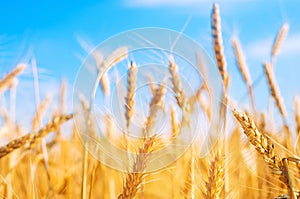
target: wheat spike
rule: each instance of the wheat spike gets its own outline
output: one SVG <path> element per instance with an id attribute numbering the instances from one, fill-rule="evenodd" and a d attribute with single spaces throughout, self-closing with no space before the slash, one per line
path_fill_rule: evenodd
<path id="1" fill-rule="evenodd" d="M 214 5 L 213 3 L 213 8 L 211 16 L 211 20 L 212 32 L 214 48 L 215 57 L 219 71 L 220 74 L 223 80 L 225 87 L 227 87 L 228 83 L 228 75 L 226 67 L 226 62 L 223 50 L 223 43 L 221 27 L 221 20 L 220 16 L 219 5 L 215 3 Z"/>
<path id="2" fill-rule="evenodd" d="M 173 57 L 171 56 L 170 55 L 169 71 L 171 75 L 171 79 L 173 87 L 173 92 L 175 93 L 175 97 L 177 101 L 178 106 L 180 107 L 183 113 L 182 118 L 182 125 L 189 124 L 189 119 L 190 105 L 188 102 L 188 100 L 183 90 L 182 85 L 180 80 L 180 76 L 178 74 L 178 67 L 175 62 Z"/>
<path id="3" fill-rule="evenodd" d="M 232 111 L 232 112 L 234 116 L 243 128 L 245 134 L 248 138 L 250 142 L 263 157 L 265 161 L 273 171 L 273 173 L 280 176 L 280 180 L 287 186 L 290 192 L 291 193 L 295 194 L 294 187 L 292 186 L 291 179 L 287 165 L 286 158 L 281 159 L 275 152 L 274 148 L 275 148 L 273 143 L 263 134 L 258 130 L 253 120 L 246 114 L 242 114 L 235 110 Z"/>
<path id="4" fill-rule="evenodd" d="M 0 79 L 0 94 L 5 91 L 5 89 L 9 88 L 13 82 L 17 75 L 18 75 L 23 72 L 26 67 L 26 64 L 19 64 L 17 67 L 5 76 L 4 77 L 1 81 Z"/>
<path id="5" fill-rule="evenodd" d="M 273 44 L 272 49 L 271 56 L 274 57 L 278 55 L 280 47 L 285 39 L 288 33 L 289 27 L 290 26 L 286 23 L 284 23 L 281 28 L 276 37 Z"/>
<path id="6" fill-rule="evenodd" d="M 275 79 L 272 68 L 270 63 L 267 62 L 264 64 L 265 74 L 267 78 L 268 83 L 271 94 L 276 103 L 276 105 L 279 110 L 282 117 L 285 118 L 286 116 L 286 111 L 285 107 L 283 103 L 283 99 L 282 98 L 279 90 L 276 84 Z"/>
<path id="7" fill-rule="evenodd" d="M 30 145 L 34 143 L 39 139 L 43 138 L 44 137 L 49 133 L 56 130 L 58 126 L 59 126 L 63 123 L 69 120 L 74 116 L 72 115 L 63 115 L 65 116 L 54 117 L 50 123 L 49 123 L 38 131 L 36 132 L 27 134 L 22 137 L 16 139 L 10 142 L 4 146 L 0 148 L 0 159 L 7 155 L 11 152 L 27 144 L 31 144 Z"/>
<path id="8" fill-rule="evenodd" d="M 145 170 L 149 156 L 154 150 L 155 149 L 155 145 L 157 138 L 158 137 L 154 135 L 149 138 L 145 138 L 143 145 L 143 146 L 138 149 L 138 153 L 136 157 L 136 159 L 133 166 L 133 172 L 129 173 L 126 177 L 125 182 L 123 185 L 123 189 L 122 193 L 118 196 L 118 199 L 129 199 L 134 198 L 136 194 L 140 189 L 141 187 L 141 183 L 142 183 L 145 176 L 144 170 Z"/>
<path id="9" fill-rule="evenodd" d="M 149 74 L 148 73 L 146 77 L 152 94 L 153 97 L 154 95 L 156 90 L 155 85 L 153 81 L 153 79 L 151 75 Z"/>
<path id="10" fill-rule="evenodd" d="M 144 127 L 145 125 L 145 129 L 144 136 L 149 137 L 151 131 L 153 127 L 154 118 L 156 117 L 157 112 L 159 108 L 158 105 L 160 105 L 162 103 L 163 97 L 166 91 L 165 84 L 165 79 L 159 86 L 156 90 L 154 95 L 150 103 L 149 108 L 150 112 L 147 118 Z"/>
<path id="11" fill-rule="evenodd" d="M 206 189 L 206 193 L 204 193 L 204 198 L 206 199 L 210 199 L 212 198 L 217 199 L 222 198 L 221 194 L 224 189 L 224 180 L 225 182 L 224 175 L 224 167 L 223 169 L 224 163 L 224 156 L 219 152 L 217 152 L 215 156 L 213 161 L 211 162 L 210 167 L 209 176 L 208 180 L 205 184 Z"/>
<path id="12" fill-rule="evenodd" d="M 107 75 L 108 70 L 113 66 L 127 58 L 128 54 L 128 48 L 126 47 L 120 47 L 110 54 L 106 59 L 102 61 L 102 55 L 97 56 L 100 58 L 95 58 L 99 74 L 102 74 L 100 81 L 104 94 L 107 96 L 110 94 L 110 84 L 109 79 Z"/>
<path id="13" fill-rule="evenodd" d="M 61 84 L 60 97 L 60 113 L 61 115 L 65 113 L 66 111 L 66 106 L 67 90 L 67 84 L 66 80 L 63 80 Z"/>
<path id="14" fill-rule="evenodd" d="M 131 61 L 130 68 L 127 80 L 128 84 L 127 95 L 125 99 L 126 104 L 125 107 L 125 114 L 127 125 L 127 129 L 129 129 L 130 124 L 133 114 L 133 108 L 135 103 L 134 99 L 135 93 L 135 85 L 137 73 L 136 65 L 133 61 L 132 63 Z"/>
<path id="15" fill-rule="evenodd" d="M 300 134 L 300 119 L 299 110 L 300 104 L 299 106 L 300 100 L 298 97 L 295 97 L 294 108 L 296 110 L 294 110 L 296 125 L 296 131 L 297 135 Z"/>
<path id="16" fill-rule="evenodd" d="M 252 84 L 251 78 L 250 75 L 243 52 L 239 41 L 237 37 L 234 37 L 232 40 L 232 45 L 234 49 L 237 65 L 242 76 L 247 86 L 251 86 Z"/>
<path id="17" fill-rule="evenodd" d="M 41 119 L 45 113 L 50 103 L 52 98 L 51 95 L 48 95 L 44 100 L 39 106 L 37 111 L 34 117 L 32 124 L 32 129 L 33 131 L 41 125 Z"/>
<path id="18" fill-rule="evenodd" d="M 183 91 L 179 75 L 178 74 L 178 69 L 177 65 L 176 65 L 173 57 L 171 55 L 170 57 L 169 70 L 172 78 L 171 81 L 172 79 L 173 90 L 175 94 L 176 99 L 179 106 L 183 111 L 186 103 L 186 97 Z"/>
<path id="19" fill-rule="evenodd" d="M 274 153 L 274 144 L 270 142 L 270 140 L 259 131 L 256 126 L 254 122 L 248 115 L 237 112 L 239 111 L 234 110 L 232 111 L 234 116 L 242 127 L 244 131 L 252 145 L 254 145 L 257 150 L 260 154 L 264 156 L 265 161 L 275 170 L 275 173 L 279 173 L 280 174 L 282 173 L 281 169 L 282 165 L 281 159 Z"/>
<path id="20" fill-rule="evenodd" d="M 255 103 L 253 93 L 252 82 L 251 78 L 245 58 L 239 41 L 238 38 L 234 37 L 232 40 L 232 45 L 234 49 L 236 60 L 237 65 L 242 76 L 248 88 L 249 96 L 250 96 L 251 104 L 253 110 L 255 113 Z"/>

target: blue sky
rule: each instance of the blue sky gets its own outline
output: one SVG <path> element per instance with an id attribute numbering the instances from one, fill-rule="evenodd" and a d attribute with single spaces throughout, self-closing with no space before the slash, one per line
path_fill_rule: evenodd
<path id="1" fill-rule="evenodd" d="M 61 1 L 57 0 L 47 1 L 30 0 L 28 1 L 1 1 L 0 12 L 1 21 L 0 30 L 0 75 L 4 74 L 22 60 L 27 61 L 34 55 L 39 68 L 41 86 L 45 87 L 41 93 L 42 98 L 49 90 L 57 90 L 61 78 L 66 78 L 71 86 L 74 81 L 82 59 L 86 54 L 79 44 L 78 39 L 82 39 L 95 45 L 120 32 L 135 28 L 148 27 L 161 27 L 180 31 L 186 22 L 190 20 L 184 33 L 199 42 L 212 57 L 210 29 L 210 14 L 213 1 L 195 0 L 145 0 L 99 1 L 93 0 Z M 299 63 L 300 49 L 300 17 L 299 12 L 300 2 L 295 0 L 279 0 L 269 1 L 247 0 L 219 0 L 220 5 L 225 49 L 228 64 L 228 69 L 231 76 L 231 93 L 237 101 L 245 94 L 246 89 L 235 65 L 230 40 L 233 35 L 238 35 L 242 44 L 253 81 L 262 73 L 262 62 L 267 59 L 276 33 L 284 22 L 288 22 L 290 26 L 289 35 L 280 52 L 275 69 L 276 77 L 287 106 L 288 110 L 292 110 L 293 98 L 296 93 L 300 93 Z M 269 101 L 265 77 L 255 86 L 255 93 L 258 107 L 266 110 L 266 105 Z M 27 69 L 23 79 L 25 88 L 30 90 L 32 77 L 31 70 Z M 27 94 L 25 98 L 28 102 L 32 100 Z M 242 100 L 241 104 L 247 102 Z"/>

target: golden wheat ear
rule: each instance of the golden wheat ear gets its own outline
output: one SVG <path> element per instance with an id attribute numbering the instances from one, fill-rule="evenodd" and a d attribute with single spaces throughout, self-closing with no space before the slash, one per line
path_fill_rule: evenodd
<path id="1" fill-rule="evenodd" d="M 224 185 L 225 181 L 224 174 L 224 162 L 225 156 L 223 155 L 219 152 L 217 152 L 214 158 L 211 162 L 210 164 L 209 177 L 207 182 L 205 183 L 206 191 L 207 192 L 203 193 L 205 199 L 218 198 L 222 198 L 222 191 L 224 191 Z"/>
<path id="2" fill-rule="evenodd" d="M 220 74 L 223 80 L 225 87 L 226 88 L 228 84 L 229 79 L 228 81 L 227 65 L 224 53 L 223 41 L 222 34 L 221 26 L 221 22 L 219 6 L 217 3 L 213 4 L 213 8 L 211 16 L 211 23 L 213 40 L 214 50 L 215 57 L 219 71 Z"/>
<path id="3" fill-rule="evenodd" d="M 294 188 L 290 172 L 288 166 L 287 162 L 288 158 L 280 158 L 275 152 L 275 147 L 271 140 L 258 130 L 254 122 L 249 115 L 240 113 L 234 109 L 232 112 L 234 116 L 239 123 L 242 127 L 246 136 L 247 136 L 250 142 L 264 159 L 265 161 L 272 170 L 274 174 L 279 176 L 279 180 L 286 185 L 290 193 L 289 193 L 291 198 L 297 198 L 295 196 L 296 192 Z"/>
<path id="4" fill-rule="evenodd" d="M 56 130 L 58 126 L 59 126 L 63 123 L 69 120 L 74 116 L 72 115 L 63 115 L 65 116 L 54 117 L 51 122 L 50 122 L 45 126 L 38 131 L 33 133 L 29 133 L 25 135 L 24 136 L 11 141 L 7 144 L 4 146 L 0 148 L 0 159 L 7 155 L 13 151 L 27 144 L 31 144 L 30 145 L 36 142 L 40 139 L 46 136 L 47 134 Z"/>
<path id="5" fill-rule="evenodd" d="M 271 95 L 275 101 L 277 107 L 282 117 L 285 118 L 286 116 L 286 111 L 285 107 L 283 103 L 283 99 L 281 95 L 278 87 L 276 84 L 275 80 L 274 73 L 271 67 L 272 67 L 270 63 L 266 62 L 265 62 L 264 66 L 266 78 L 267 78 L 268 84 L 270 91 Z"/>
<path id="6" fill-rule="evenodd" d="M 0 80 L 0 94 L 8 88 L 11 87 L 11 83 L 12 84 L 14 79 L 20 74 L 23 72 L 27 65 L 25 64 L 19 64 L 16 68 L 9 73 Z"/>
<path id="7" fill-rule="evenodd" d="M 254 113 L 256 112 L 255 107 L 255 103 L 253 93 L 252 82 L 251 78 L 246 61 L 239 41 L 237 37 L 234 37 L 232 40 L 232 44 L 234 51 L 236 59 L 236 61 L 240 74 L 241 72 L 242 77 L 248 88 L 252 109 L 253 109 Z"/>
<path id="8" fill-rule="evenodd" d="M 145 169 L 147 165 L 149 157 L 154 150 L 155 150 L 158 137 L 155 135 L 145 139 L 143 145 L 138 149 L 138 153 L 135 160 L 132 170 L 132 172 L 128 173 L 126 176 L 125 183 L 124 181 L 122 193 L 118 196 L 118 199 L 129 199 L 134 198 L 137 192 L 141 189 L 142 183 L 146 174 L 145 173 Z"/>
<path id="9" fill-rule="evenodd" d="M 132 61 L 130 65 L 127 81 L 128 85 L 127 91 L 127 95 L 125 98 L 125 115 L 127 126 L 127 130 L 129 131 L 130 124 L 133 114 L 133 108 L 135 103 L 134 99 L 135 93 L 135 85 L 137 73 L 136 65 L 135 62 Z"/>
<path id="10" fill-rule="evenodd" d="M 280 29 L 275 39 L 273 44 L 271 53 L 271 57 L 273 57 L 273 58 L 277 56 L 279 52 L 280 48 L 286 37 L 288 33 L 289 29 L 289 25 L 288 23 L 284 23 Z"/>

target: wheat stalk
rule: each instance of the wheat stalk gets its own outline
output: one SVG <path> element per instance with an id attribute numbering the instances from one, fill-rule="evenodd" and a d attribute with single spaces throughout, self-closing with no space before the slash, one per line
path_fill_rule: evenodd
<path id="1" fill-rule="evenodd" d="M 170 140 L 175 140 L 178 135 L 180 131 L 180 124 L 177 123 L 176 118 L 176 110 L 174 106 L 171 106 L 171 125 L 172 131 Z"/>
<path id="2" fill-rule="evenodd" d="M 273 43 L 271 54 L 272 57 L 276 57 L 278 55 L 280 47 L 285 39 L 288 33 L 289 27 L 290 26 L 286 23 L 284 23 L 281 28 L 276 37 Z"/>
<path id="3" fill-rule="evenodd" d="M 50 123 L 49 123 L 38 131 L 36 132 L 27 134 L 22 137 L 16 139 L 11 141 L 7 144 L 4 146 L 0 148 L 0 159 L 7 155 L 13 151 L 27 144 L 31 144 L 30 145 L 34 143 L 39 139 L 43 138 L 44 137 L 49 133 L 56 130 L 58 126 L 59 126 L 63 123 L 69 120 L 74 116 L 72 115 L 63 115 L 65 116 L 54 117 Z"/>
<path id="4" fill-rule="evenodd" d="M 192 158 L 193 158 L 192 156 L 188 162 L 186 170 L 186 174 L 184 180 L 184 185 L 182 189 L 182 194 L 185 199 L 189 198 L 189 196 L 192 190 L 193 183 L 194 183 L 192 179 L 192 175 L 193 171 L 192 166 Z"/>

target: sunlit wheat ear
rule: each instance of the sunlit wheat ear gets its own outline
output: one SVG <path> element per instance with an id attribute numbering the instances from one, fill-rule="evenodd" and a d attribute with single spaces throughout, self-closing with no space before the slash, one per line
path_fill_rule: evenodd
<path id="1" fill-rule="evenodd" d="M 239 41 L 237 37 L 234 37 L 232 40 L 232 45 L 234 49 L 237 65 L 242 76 L 247 86 L 251 86 L 252 83 L 250 75 L 243 52 Z"/>
<path id="2" fill-rule="evenodd" d="M 176 99 L 178 104 L 181 109 L 185 109 L 184 108 L 186 101 L 186 97 L 183 91 L 183 90 L 179 75 L 178 74 L 178 67 L 175 63 L 174 59 L 171 55 L 170 57 L 169 69 L 172 79 L 171 77 L 173 88 L 173 90 L 175 94 Z"/>
<path id="3" fill-rule="evenodd" d="M 45 113 L 52 99 L 51 95 L 48 95 L 39 106 L 33 119 L 32 126 L 32 130 L 35 131 L 41 124 L 41 120 Z"/>
<path id="4" fill-rule="evenodd" d="M 144 136 L 149 137 L 149 136 L 154 124 L 154 120 L 155 120 L 158 109 L 158 105 L 160 105 L 161 104 L 166 91 L 166 82 L 164 79 L 163 81 L 156 90 L 154 96 L 153 96 L 149 106 L 149 111 L 150 111 L 148 116 L 144 125 Z"/>
<path id="5" fill-rule="evenodd" d="M 66 111 L 66 106 L 67 90 L 67 84 L 66 80 L 63 80 L 61 84 L 60 97 L 60 113 L 61 115 L 65 113 Z"/>
<path id="6" fill-rule="evenodd" d="M 126 47 L 120 47 L 110 54 L 107 58 L 102 61 L 101 62 L 96 59 L 94 60 L 96 60 L 98 71 L 99 74 L 102 74 L 101 78 L 100 83 L 102 87 L 104 93 L 107 97 L 110 93 L 110 84 L 109 79 L 107 75 L 108 75 L 107 73 L 109 69 L 117 64 L 127 58 L 128 54 L 128 48 Z M 101 56 L 99 59 L 102 58 Z M 101 63 L 97 63 L 98 62 L 100 62 Z"/>
<path id="7" fill-rule="evenodd" d="M 258 130 L 253 120 L 248 115 L 237 112 L 239 111 L 233 110 L 232 112 L 234 116 L 239 123 L 242 127 L 246 136 L 247 136 L 250 142 L 264 159 L 265 161 L 269 166 L 272 170 L 274 174 L 279 176 L 279 178 L 288 188 L 290 192 L 290 194 L 294 195 L 294 187 L 292 186 L 291 179 L 292 181 L 289 171 L 285 158 L 281 159 L 275 152 L 274 148 L 275 148 L 273 143 L 263 134 Z"/>
<path id="8" fill-rule="evenodd" d="M 10 142 L 6 145 L 0 148 L 0 159 L 8 154 L 13 151 L 27 144 L 31 144 L 30 145 L 36 142 L 40 139 L 46 136 L 47 134 L 56 130 L 58 126 L 59 126 L 63 123 L 69 120 L 74 116 L 72 115 L 63 115 L 65 116 L 54 117 L 51 122 L 39 130 L 39 131 L 27 134 L 22 137 L 16 139 Z"/>
<path id="9" fill-rule="evenodd" d="M 173 92 L 175 93 L 175 97 L 177 101 L 178 106 L 181 108 L 182 112 L 182 125 L 189 125 L 190 120 L 189 116 L 190 117 L 191 108 L 186 95 L 185 94 L 183 90 L 179 74 L 178 73 L 178 67 L 175 62 L 173 57 L 171 56 L 170 55 L 169 71 L 171 75 L 171 79 L 173 87 Z"/>
<path id="10" fill-rule="evenodd" d="M 279 51 L 280 48 L 286 37 L 288 33 L 289 28 L 289 24 L 285 23 L 286 24 L 283 24 L 275 39 L 273 43 L 271 54 L 272 57 L 276 57 L 278 55 Z"/>
<path id="11" fill-rule="evenodd" d="M 214 5 L 213 3 L 213 8 L 211 16 L 211 20 L 212 32 L 214 49 L 215 57 L 219 71 L 220 74 L 223 80 L 223 82 L 225 86 L 225 89 L 228 85 L 229 77 L 228 78 L 227 67 L 226 69 L 227 66 L 223 50 L 223 43 L 221 25 L 221 20 L 220 16 L 219 5 L 215 3 Z"/>
<path id="12" fill-rule="evenodd" d="M 242 76 L 248 88 L 252 108 L 255 113 L 255 105 L 253 93 L 252 82 L 251 78 L 245 58 L 239 41 L 238 38 L 234 37 L 232 40 L 232 45 L 234 49 L 236 60 L 237 65 Z"/>
<path id="13" fill-rule="evenodd" d="M 127 91 L 127 95 L 125 99 L 125 115 L 127 126 L 127 130 L 129 130 L 130 123 L 133 115 L 133 108 L 135 103 L 134 99 L 135 93 L 135 86 L 137 73 L 136 64 L 133 62 L 131 62 L 130 66 L 127 80 L 128 86 Z"/>
<path id="14" fill-rule="evenodd" d="M 153 97 L 154 95 L 156 90 L 155 85 L 153 81 L 153 79 L 151 75 L 147 74 L 146 78 L 147 78 L 148 83 L 152 94 Z"/>
<path id="15" fill-rule="evenodd" d="M 27 65 L 25 64 L 19 64 L 16 68 L 9 73 L 0 80 L 0 94 L 6 89 L 10 87 L 13 81 L 17 76 L 18 75 L 22 73 L 23 72 Z"/>
<path id="16" fill-rule="evenodd" d="M 275 80 L 274 73 L 271 67 L 271 64 L 267 62 L 265 62 L 264 66 L 266 78 L 267 78 L 268 83 L 270 91 L 270 92 L 272 96 L 275 101 L 277 108 L 278 108 L 281 115 L 284 119 L 286 116 L 286 111 L 285 107 L 283 103 L 283 100 L 280 93 L 279 89 L 276 84 Z"/>
<path id="17" fill-rule="evenodd" d="M 214 160 L 210 162 L 210 167 L 208 181 L 205 183 L 206 191 L 207 192 L 203 193 L 205 199 L 209 199 L 213 198 L 217 199 L 222 198 L 222 194 L 221 196 L 222 191 L 224 191 L 224 184 L 225 180 L 224 175 L 224 161 L 225 157 L 219 152 L 218 151 L 215 155 Z"/>
<path id="18" fill-rule="evenodd" d="M 123 188 L 122 192 L 118 197 L 118 199 L 130 199 L 135 197 L 136 193 L 140 190 L 141 186 L 141 184 L 146 174 L 144 172 L 145 169 L 149 160 L 149 157 L 151 154 L 155 149 L 156 142 L 157 140 L 157 136 L 155 135 L 148 138 L 145 138 L 143 145 L 138 149 L 138 153 L 135 160 L 133 167 L 133 172 L 130 173 L 126 175 L 126 178 L 124 183 L 123 184 Z"/>
<path id="19" fill-rule="evenodd" d="M 245 114 L 239 113 L 238 111 L 234 110 L 232 112 L 234 116 L 242 127 L 244 131 L 244 134 L 248 137 L 251 144 L 254 145 L 257 150 L 264 158 L 266 162 L 270 165 L 272 169 L 274 169 L 275 173 L 279 173 L 281 172 L 281 168 L 280 167 L 281 161 L 279 157 L 274 153 L 274 144 L 270 142 L 270 140 L 261 133 L 257 128 L 254 122 L 250 117 Z"/>
<path id="20" fill-rule="evenodd" d="M 300 133 L 300 118 L 299 111 L 300 103 L 300 99 L 299 97 L 295 97 L 294 104 L 294 112 L 296 124 L 296 132 L 298 136 Z"/>

